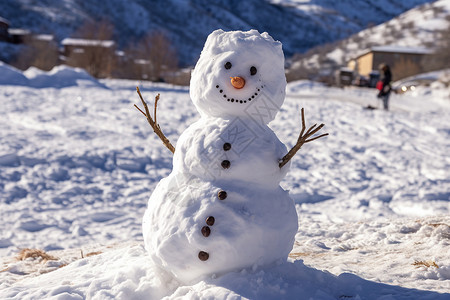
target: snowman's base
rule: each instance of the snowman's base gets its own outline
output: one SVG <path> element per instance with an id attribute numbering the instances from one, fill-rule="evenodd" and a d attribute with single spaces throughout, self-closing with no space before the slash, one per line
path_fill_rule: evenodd
<path id="1" fill-rule="evenodd" d="M 285 260 L 292 248 L 298 227 L 298 220 L 294 204 L 288 193 L 280 187 L 273 189 L 255 188 L 248 185 L 240 186 L 235 183 L 221 182 L 217 184 L 179 174 L 173 173 L 161 180 L 149 200 L 149 204 L 143 219 L 143 232 L 145 245 L 155 263 L 175 274 L 179 280 L 188 283 L 212 274 L 218 274 L 254 266 L 268 265 L 280 260 Z M 226 195 L 220 193 L 226 190 Z"/>

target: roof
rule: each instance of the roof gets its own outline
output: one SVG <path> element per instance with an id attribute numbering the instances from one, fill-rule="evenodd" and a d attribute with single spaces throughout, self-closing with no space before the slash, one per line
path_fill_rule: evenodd
<path id="1" fill-rule="evenodd" d="M 39 35 L 35 35 L 34 34 L 33 39 L 43 41 L 52 41 L 54 40 L 54 36 L 50 34 L 37 34 Z"/>
<path id="2" fill-rule="evenodd" d="M 376 52 L 387 52 L 400 53 L 421 54 L 428 54 L 432 53 L 432 51 L 426 48 L 420 47 L 410 47 L 396 46 L 390 45 L 392 46 L 379 46 L 373 47 L 372 46 L 371 51 Z"/>
<path id="3" fill-rule="evenodd" d="M 386 46 L 375 46 L 369 49 L 367 49 L 361 52 L 357 55 L 356 54 L 356 58 L 358 58 L 371 52 L 378 52 L 393 53 L 414 54 L 431 54 L 432 50 L 426 48 L 420 47 L 409 47 L 392 45 L 388 45 Z"/>
<path id="4" fill-rule="evenodd" d="M 100 40 L 86 39 L 70 38 L 66 38 L 61 41 L 62 46 L 70 45 L 68 46 L 97 46 L 109 48 L 114 46 L 115 42 L 112 40 Z"/>
<path id="5" fill-rule="evenodd" d="M 31 34 L 31 31 L 26 29 L 16 28 L 9 28 L 8 31 L 9 34 L 12 35 L 27 35 Z"/>
<path id="6" fill-rule="evenodd" d="M 10 25 L 10 23 L 7 19 L 0 17 L 0 23 L 4 23 L 8 25 Z"/>

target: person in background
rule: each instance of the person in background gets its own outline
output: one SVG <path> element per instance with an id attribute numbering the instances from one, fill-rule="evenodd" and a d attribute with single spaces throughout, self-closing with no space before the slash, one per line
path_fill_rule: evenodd
<path id="1" fill-rule="evenodd" d="M 381 74 L 381 83 L 379 92 L 377 96 L 377 97 L 382 99 L 383 101 L 383 106 L 385 110 L 389 110 L 389 98 L 391 90 L 391 86 L 390 83 L 392 79 L 392 74 L 390 68 L 387 64 L 381 64 L 379 68 L 380 68 Z"/>

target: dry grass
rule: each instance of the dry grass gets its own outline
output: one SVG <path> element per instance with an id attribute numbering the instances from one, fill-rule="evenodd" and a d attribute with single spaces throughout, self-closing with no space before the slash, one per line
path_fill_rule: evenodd
<path id="1" fill-rule="evenodd" d="M 104 252 L 101 251 L 97 251 L 95 252 L 91 252 L 86 254 L 85 256 L 87 257 L 101 254 Z"/>
<path id="2" fill-rule="evenodd" d="M 81 258 L 83 258 L 91 256 L 98 255 L 103 253 L 102 251 L 98 251 L 87 253 L 85 256 L 82 249 L 80 249 Z"/>
<path id="3" fill-rule="evenodd" d="M 17 257 L 18 260 L 24 260 L 31 257 L 32 258 L 42 258 L 43 261 L 54 260 L 58 260 L 58 258 L 52 256 L 46 253 L 45 251 L 37 249 L 33 249 L 25 248 L 20 251 Z"/>
<path id="4" fill-rule="evenodd" d="M 442 223 L 428 223 L 430 224 L 425 224 L 427 225 L 435 228 L 441 226 L 443 226 L 450 227 L 449 225 Z"/>
<path id="5" fill-rule="evenodd" d="M 417 268 L 419 268 L 423 266 L 428 268 L 431 267 L 439 268 L 439 266 L 435 263 L 437 262 L 431 261 L 416 261 L 411 265 L 413 265 Z"/>
<path id="6" fill-rule="evenodd" d="M 298 252 L 293 252 L 289 254 L 289 257 L 294 259 L 298 259 L 304 257 L 322 257 L 326 255 L 326 253 L 316 253 Z"/>

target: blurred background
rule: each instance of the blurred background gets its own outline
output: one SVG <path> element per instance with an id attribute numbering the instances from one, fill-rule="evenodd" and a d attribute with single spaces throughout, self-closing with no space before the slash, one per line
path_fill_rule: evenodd
<path id="1" fill-rule="evenodd" d="M 169 0 L 165 1 L 143 0 L 114 0 L 106 1 L 84 0 L 55 1 L 49 0 L 9 0 L 0 2 L 0 60 L 23 70 L 33 66 L 43 70 L 51 70 L 54 66 L 62 64 L 85 69 L 93 76 L 99 78 L 122 78 L 166 82 L 183 85 L 189 84 L 190 71 L 198 58 L 206 37 L 215 29 L 234 30 L 256 29 L 262 32 L 266 31 L 282 43 L 286 57 L 286 73 L 288 81 L 306 79 L 322 82 L 328 85 L 374 87 L 379 76 L 378 67 L 380 63 L 390 64 L 394 82 L 417 74 L 449 68 L 450 13 L 446 7 L 446 0 L 392 0 L 341 1 L 323 0 L 257 0 L 239 1 L 217 0 Z M 404 93 L 413 86 L 430 83 L 428 78 L 399 83 L 395 90 Z"/>

